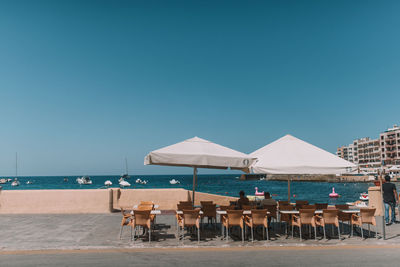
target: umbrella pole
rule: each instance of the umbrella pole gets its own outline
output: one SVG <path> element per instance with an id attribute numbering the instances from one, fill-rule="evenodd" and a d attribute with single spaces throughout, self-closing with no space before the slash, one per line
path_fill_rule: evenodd
<path id="1" fill-rule="evenodd" d="M 194 167 L 193 174 L 193 184 L 192 197 L 192 201 L 194 207 L 195 201 L 195 193 L 197 178 L 197 167 Z"/>
<path id="2" fill-rule="evenodd" d="M 288 201 L 290 205 L 291 195 L 290 191 L 292 190 L 290 190 L 291 188 L 290 189 L 291 183 L 290 182 L 290 178 L 288 178 Z"/>

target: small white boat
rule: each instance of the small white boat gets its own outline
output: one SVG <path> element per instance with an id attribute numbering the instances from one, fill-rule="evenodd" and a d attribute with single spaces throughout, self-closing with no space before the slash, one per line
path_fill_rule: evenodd
<path id="1" fill-rule="evenodd" d="M 1 180 L 0 178 L 0 184 L 6 184 L 7 183 L 7 179 L 2 178 Z"/>
<path id="2" fill-rule="evenodd" d="M 363 201 L 368 201 L 369 199 L 368 193 L 364 193 L 366 192 L 360 194 L 360 198 L 359 199 Z"/>
<path id="3" fill-rule="evenodd" d="M 141 183 L 142 184 L 146 185 L 148 182 L 147 180 L 142 180 Z"/>
<path id="4" fill-rule="evenodd" d="M 33 182 L 29 180 L 25 183 L 28 185 L 33 183 Z"/>
<path id="5" fill-rule="evenodd" d="M 64 182 L 68 182 L 68 178 L 66 176 L 63 180 Z"/>
<path id="6" fill-rule="evenodd" d="M 106 180 L 104 183 L 105 186 L 111 186 L 112 184 L 113 183 L 109 180 Z"/>
<path id="7" fill-rule="evenodd" d="M 135 182 L 135 183 L 139 183 L 137 184 L 144 182 L 139 178 L 137 178 Z"/>
<path id="8" fill-rule="evenodd" d="M 13 179 L 9 178 L 8 177 L 7 182 L 11 182 L 12 180 Z"/>
<path id="9" fill-rule="evenodd" d="M 168 182 L 173 185 L 178 184 L 180 184 L 180 181 L 178 180 L 173 179 Z"/>
<path id="10" fill-rule="evenodd" d="M 132 185 L 128 182 L 124 180 L 123 180 L 119 182 L 120 187 L 122 187 L 122 188 L 131 186 Z"/>
<path id="11" fill-rule="evenodd" d="M 89 176 L 83 176 L 81 177 L 76 179 L 76 181 L 79 183 L 77 184 L 83 185 L 81 184 L 86 185 L 91 185 L 92 183 L 92 181 Z"/>
<path id="12" fill-rule="evenodd" d="M 13 182 L 12 181 L 11 186 L 19 186 L 20 184 L 20 183 L 16 177 Z"/>

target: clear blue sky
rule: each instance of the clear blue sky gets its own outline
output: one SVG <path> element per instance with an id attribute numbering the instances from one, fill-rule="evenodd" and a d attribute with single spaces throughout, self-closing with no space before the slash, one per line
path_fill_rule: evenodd
<path id="1" fill-rule="evenodd" d="M 248 153 L 288 133 L 335 153 L 337 145 L 349 144 L 354 138 L 366 136 L 375 137 L 392 124 L 400 122 L 400 1 L 163 1 L 0 1 L 0 175 L 13 175 L 15 151 L 19 152 L 20 174 L 26 175 L 120 174 L 123 170 L 124 156 L 128 156 L 130 172 L 134 174 L 191 173 L 189 168 L 173 168 L 143 165 L 143 158 L 149 151 L 196 136 Z"/>

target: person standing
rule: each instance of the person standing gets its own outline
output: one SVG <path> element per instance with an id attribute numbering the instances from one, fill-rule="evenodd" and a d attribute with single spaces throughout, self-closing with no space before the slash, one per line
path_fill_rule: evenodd
<path id="1" fill-rule="evenodd" d="M 239 200 L 237 201 L 237 205 L 239 209 L 243 209 L 243 205 L 249 205 L 249 199 L 245 196 L 245 192 L 244 191 L 240 191 L 239 194 Z"/>
<path id="2" fill-rule="evenodd" d="M 395 215 L 395 206 L 397 205 L 398 201 L 398 197 L 396 189 L 396 186 L 392 183 L 390 183 L 390 179 L 391 179 L 389 175 L 385 175 L 385 181 L 386 181 L 382 186 L 383 194 L 383 198 L 385 209 L 385 215 L 386 225 L 390 225 L 393 223 L 397 223 Z M 389 221 L 389 208 L 391 208 L 391 221 Z"/>

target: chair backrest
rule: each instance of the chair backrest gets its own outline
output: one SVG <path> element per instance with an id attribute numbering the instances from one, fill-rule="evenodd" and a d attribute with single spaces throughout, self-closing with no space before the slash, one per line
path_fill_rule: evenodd
<path id="1" fill-rule="evenodd" d="M 328 203 L 316 203 L 315 205 L 317 210 L 323 210 L 328 208 Z"/>
<path id="2" fill-rule="evenodd" d="M 250 205 L 242 205 L 242 209 L 245 210 L 251 210 L 252 208 L 252 206 Z"/>
<path id="3" fill-rule="evenodd" d="M 231 225 L 240 225 L 241 222 L 243 218 L 243 210 L 227 210 L 227 214 L 228 224 Z"/>
<path id="4" fill-rule="evenodd" d="M 324 223 L 327 224 L 333 224 L 338 223 L 338 210 L 336 209 L 323 209 L 323 215 Z"/>
<path id="5" fill-rule="evenodd" d="M 279 207 L 279 210 L 289 210 L 290 211 L 294 209 L 295 208 L 291 205 L 283 205 Z"/>
<path id="6" fill-rule="evenodd" d="M 263 208 L 267 210 L 267 211 L 271 213 L 269 214 L 272 216 L 276 216 L 277 210 L 277 205 L 263 205 Z"/>
<path id="7" fill-rule="evenodd" d="M 192 205 L 192 202 L 190 201 L 179 201 L 179 204 L 183 204 L 186 205 L 184 204 L 191 205 Z"/>
<path id="8" fill-rule="evenodd" d="M 301 224 L 310 224 L 314 222 L 315 209 L 301 209 L 300 208 L 299 213 Z"/>
<path id="9" fill-rule="evenodd" d="M 283 211 L 288 210 L 286 211 L 290 211 L 294 209 L 294 207 L 290 205 L 281 205 L 283 206 L 279 206 L 279 210 Z M 281 212 L 280 219 L 282 221 L 283 221 L 287 222 L 291 220 L 291 215 L 289 214 L 282 214 Z"/>
<path id="10" fill-rule="evenodd" d="M 302 205 L 302 209 L 317 209 L 316 205 Z"/>
<path id="11" fill-rule="evenodd" d="M 296 200 L 295 204 L 296 202 L 296 205 L 300 204 L 298 205 L 307 205 L 310 203 L 306 200 Z"/>
<path id="12" fill-rule="evenodd" d="M 249 204 L 254 210 L 257 206 L 257 202 L 255 201 L 249 201 Z"/>
<path id="13" fill-rule="evenodd" d="M 349 205 L 345 204 L 338 204 L 334 206 L 339 210 L 348 210 L 349 209 Z"/>
<path id="14" fill-rule="evenodd" d="M 199 217 L 199 214 L 200 210 L 183 210 L 183 219 L 184 225 L 196 225 L 196 223 Z"/>
<path id="15" fill-rule="evenodd" d="M 200 204 L 201 206 L 209 204 L 213 204 L 213 201 L 200 201 Z"/>
<path id="16" fill-rule="evenodd" d="M 150 210 L 135 210 L 133 215 L 134 219 L 136 225 L 148 225 L 148 224 L 150 220 Z"/>
<path id="17" fill-rule="evenodd" d="M 253 224 L 258 225 L 262 225 L 266 222 L 267 214 L 268 211 L 265 209 L 252 209 L 251 212 L 251 216 Z"/>
<path id="18" fill-rule="evenodd" d="M 202 206 L 203 216 L 208 217 L 212 217 L 216 218 L 216 204 L 207 204 Z"/>
<path id="19" fill-rule="evenodd" d="M 278 201 L 278 203 L 279 207 L 283 205 L 290 205 L 289 201 Z"/>
<path id="20" fill-rule="evenodd" d="M 360 216 L 362 220 L 363 223 L 371 223 L 375 222 L 375 218 L 374 217 L 376 209 L 374 208 L 361 208 L 360 211 Z"/>
<path id="21" fill-rule="evenodd" d="M 193 210 L 193 206 L 190 204 L 184 203 L 186 204 L 177 204 L 177 209 L 182 211 L 183 210 Z"/>
<path id="22" fill-rule="evenodd" d="M 237 205 L 237 201 L 229 201 L 229 205 L 232 206 L 236 206 Z"/>

